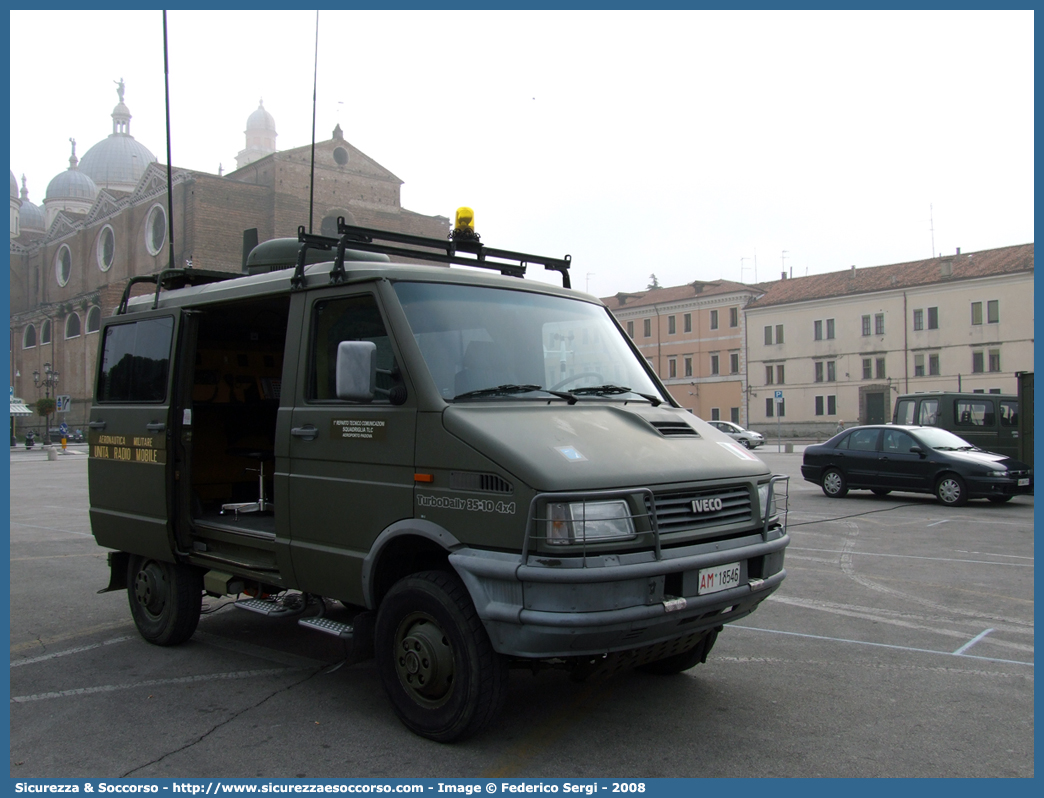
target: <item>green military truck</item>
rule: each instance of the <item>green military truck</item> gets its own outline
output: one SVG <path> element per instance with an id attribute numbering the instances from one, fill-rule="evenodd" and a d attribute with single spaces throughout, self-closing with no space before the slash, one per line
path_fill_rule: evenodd
<path id="1" fill-rule="evenodd" d="M 337 238 L 308 235 L 262 243 L 251 252 L 242 275 L 186 269 L 132 279 L 115 314 L 103 322 L 89 433 L 90 518 L 98 545 L 109 548 L 109 591 L 126 589 L 135 626 L 149 643 L 172 646 L 188 639 L 197 627 L 203 595 L 237 597 L 236 606 L 350 640 L 356 657 L 374 656 L 391 704 L 407 728 L 445 742 L 474 734 L 494 717 L 503 703 L 509 666 L 543 664 L 570 669 L 576 677 L 630 667 L 673 674 L 704 661 L 724 624 L 749 614 L 783 582 L 786 535 L 785 477 L 774 476 L 759 458 L 676 404 L 628 337 L 598 299 L 569 289 L 569 261 L 487 248 L 463 225 L 446 242 L 348 226 L 340 219 Z M 559 272 L 564 287 L 523 279 L 528 263 Z"/>

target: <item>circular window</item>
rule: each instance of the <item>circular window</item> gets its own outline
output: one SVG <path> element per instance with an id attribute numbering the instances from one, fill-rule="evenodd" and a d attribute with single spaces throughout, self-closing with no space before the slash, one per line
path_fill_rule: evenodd
<path id="1" fill-rule="evenodd" d="M 333 158 L 337 164 L 343 166 L 347 164 L 349 159 L 348 151 L 343 147 L 337 146 L 333 152 Z"/>
<path id="2" fill-rule="evenodd" d="M 98 238 L 97 247 L 97 260 L 100 270 L 104 272 L 109 270 L 112 265 L 114 259 L 115 241 L 113 229 L 107 224 L 102 230 Z"/>
<path id="3" fill-rule="evenodd" d="M 151 209 L 147 218 L 146 227 L 146 244 L 148 252 L 152 255 L 158 255 L 163 247 L 166 239 L 167 225 L 166 214 L 162 206 L 156 205 Z"/>
<path id="4" fill-rule="evenodd" d="M 59 285 L 64 286 L 68 284 L 71 274 L 71 251 L 67 245 L 62 245 L 57 254 L 55 263 L 56 277 Z"/>
<path id="5" fill-rule="evenodd" d="M 86 323 L 86 332 L 89 333 L 97 332 L 100 328 L 100 323 L 101 311 L 99 306 L 92 306 L 88 312 Z"/>

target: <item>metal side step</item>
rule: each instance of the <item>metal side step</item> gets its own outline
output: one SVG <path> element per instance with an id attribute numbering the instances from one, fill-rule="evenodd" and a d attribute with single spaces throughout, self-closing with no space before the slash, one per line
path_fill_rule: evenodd
<path id="1" fill-rule="evenodd" d="M 234 606 L 241 609 L 247 610 L 267 616 L 272 617 L 277 617 L 291 614 L 295 614 L 300 611 L 295 608 L 290 608 L 275 600 L 259 599 L 243 599 L 235 602 Z"/>
<path id="2" fill-rule="evenodd" d="M 299 625 L 314 630 L 333 635 L 340 638 L 350 640 L 353 638 L 354 628 L 352 624 L 345 623 L 333 620 L 323 617 L 310 617 L 297 620 Z"/>

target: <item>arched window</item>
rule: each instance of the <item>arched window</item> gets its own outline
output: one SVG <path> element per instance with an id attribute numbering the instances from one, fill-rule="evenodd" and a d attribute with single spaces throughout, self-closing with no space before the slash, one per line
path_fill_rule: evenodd
<path id="1" fill-rule="evenodd" d="M 88 312 L 86 323 L 86 334 L 97 332 L 100 328 L 100 321 L 101 311 L 99 306 L 92 306 Z"/>
<path id="2" fill-rule="evenodd" d="M 37 343 L 37 335 L 35 325 L 29 324 L 25 329 L 23 336 L 23 349 L 26 349 L 35 347 Z"/>
<path id="3" fill-rule="evenodd" d="M 166 214 L 162 206 L 154 205 L 147 216 L 145 231 L 146 244 L 148 252 L 152 255 L 156 255 L 160 253 L 165 243 L 167 230 L 167 223 Z"/>
<path id="4" fill-rule="evenodd" d="M 71 251 L 67 245 L 62 245 L 59 249 L 55 261 L 55 268 L 56 278 L 60 286 L 65 286 L 69 281 L 71 274 Z"/>
<path id="5" fill-rule="evenodd" d="M 111 226 L 106 225 L 102 230 L 98 237 L 97 244 L 97 262 L 100 270 L 104 272 L 109 270 L 114 260 L 115 250 L 115 239 L 113 230 Z"/>
<path id="6" fill-rule="evenodd" d="M 43 322 L 41 329 L 40 340 L 40 344 L 47 344 L 51 343 L 51 322 L 49 318 Z"/>
<path id="7" fill-rule="evenodd" d="M 81 325 L 79 316 L 75 312 L 66 317 L 65 328 L 65 338 L 67 339 L 79 337 L 81 330 Z"/>

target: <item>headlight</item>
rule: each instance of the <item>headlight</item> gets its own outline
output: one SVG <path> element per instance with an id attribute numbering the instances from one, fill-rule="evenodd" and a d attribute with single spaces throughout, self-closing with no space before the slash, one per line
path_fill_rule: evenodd
<path id="1" fill-rule="evenodd" d="M 986 471 L 987 476 L 996 477 L 1005 477 L 1009 476 L 1008 471 L 1004 470 L 995 470 L 991 471 Z"/>
<path id="2" fill-rule="evenodd" d="M 626 501 L 622 500 L 599 502 L 550 503 L 548 507 L 547 542 L 554 545 L 563 545 L 632 539 L 636 536 L 633 521 Z"/>
<path id="3" fill-rule="evenodd" d="M 773 494 L 771 504 L 769 502 L 769 494 L 770 486 L 768 483 L 758 485 L 759 506 L 762 510 L 762 518 L 772 517 L 777 511 L 774 492 Z"/>

